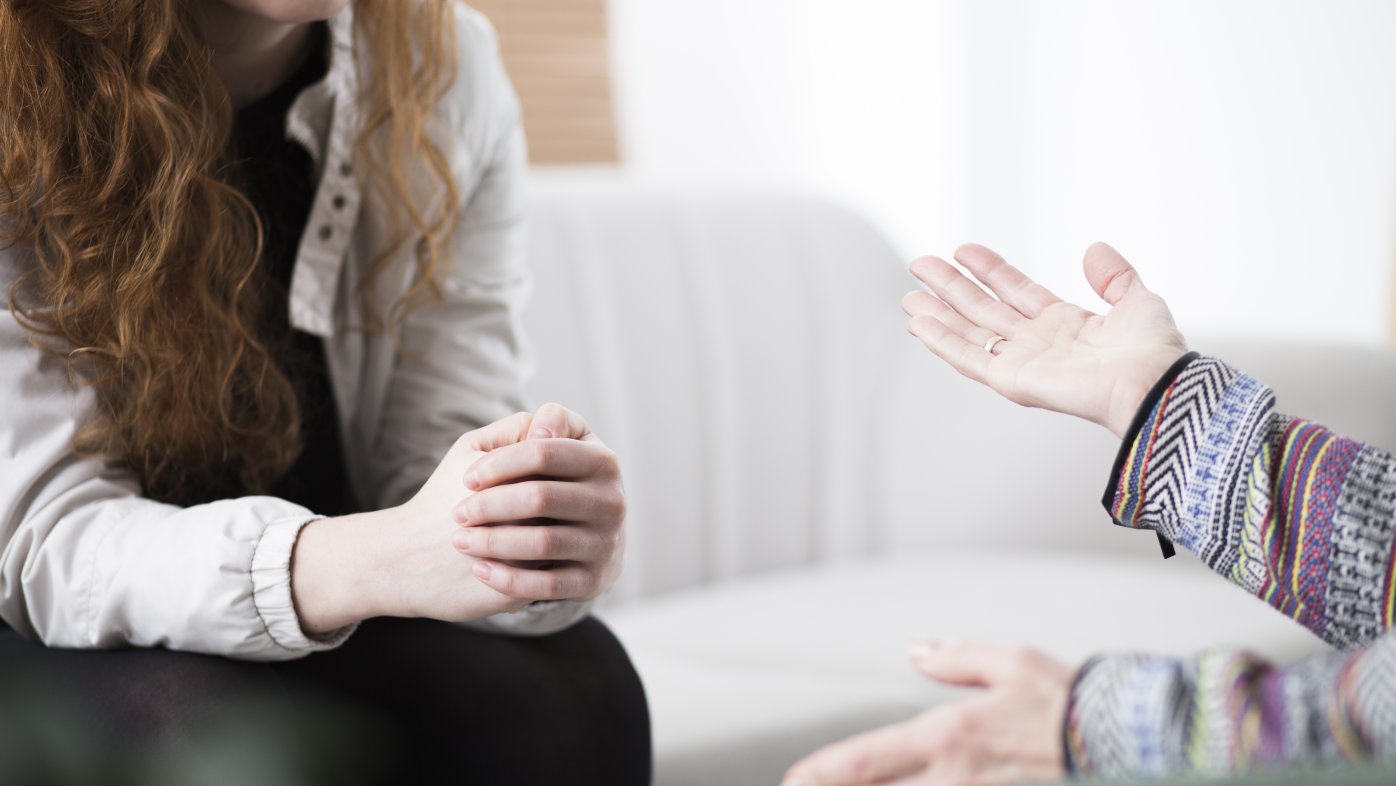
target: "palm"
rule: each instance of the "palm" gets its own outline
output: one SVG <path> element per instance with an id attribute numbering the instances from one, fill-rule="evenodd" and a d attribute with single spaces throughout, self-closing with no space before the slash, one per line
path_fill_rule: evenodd
<path id="1" fill-rule="evenodd" d="M 936 293 L 916 292 L 904 299 L 914 335 L 958 370 L 1020 404 L 1051 409 L 1098 422 L 1121 434 L 1149 388 L 1186 349 L 1164 300 L 1145 289 L 1132 268 L 1109 247 L 1095 246 L 1087 253 L 1087 275 L 1100 294 L 1115 305 L 1105 316 L 1063 302 L 986 249 L 966 246 L 957 257 L 1000 298 L 992 297 L 940 259 L 919 260 L 912 270 Z M 988 352 L 983 347 L 996 335 L 1007 338 Z"/>

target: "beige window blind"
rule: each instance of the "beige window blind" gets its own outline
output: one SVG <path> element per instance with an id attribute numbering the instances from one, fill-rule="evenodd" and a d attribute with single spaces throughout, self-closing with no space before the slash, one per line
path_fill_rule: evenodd
<path id="1" fill-rule="evenodd" d="M 606 0 L 469 0 L 469 4 L 489 17 L 499 33 L 503 59 L 519 93 L 533 164 L 613 163 L 619 159 L 610 75 Z"/>

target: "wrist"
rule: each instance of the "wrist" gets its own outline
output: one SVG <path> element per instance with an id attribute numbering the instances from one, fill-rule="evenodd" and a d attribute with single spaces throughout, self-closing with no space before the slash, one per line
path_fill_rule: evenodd
<path id="1" fill-rule="evenodd" d="M 1138 364 L 1135 372 L 1118 383 L 1112 396 L 1108 416 L 1102 424 L 1121 440 L 1127 438 L 1145 406 L 1152 407 L 1159 387 L 1171 382 L 1191 358 L 1197 355 L 1183 350 L 1162 352 Z"/>
<path id="2" fill-rule="evenodd" d="M 1116 438 L 1126 439 L 1132 430 L 1132 425 L 1138 417 L 1139 412 L 1161 375 L 1161 370 L 1159 376 L 1152 373 L 1142 374 L 1134 379 L 1121 382 L 1117 388 L 1108 419 L 1102 425 L 1106 426 Z"/>
<path id="3" fill-rule="evenodd" d="M 320 636 L 386 612 L 380 605 L 383 594 L 373 586 L 383 576 L 378 563 L 384 551 L 374 542 L 382 528 L 379 521 L 389 510 L 315 520 L 302 529 L 292 555 L 291 581 L 293 602 L 303 631 L 309 636 Z"/>

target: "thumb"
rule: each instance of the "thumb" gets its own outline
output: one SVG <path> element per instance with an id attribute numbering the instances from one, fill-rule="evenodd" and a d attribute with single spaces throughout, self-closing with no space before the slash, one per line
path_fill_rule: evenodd
<path id="1" fill-rule="evenodd" d="M 1091 245 L 1085 253 L 1084 262 L 1085 275 L 1095 292 L 1104 300 L 1112 306 L 1133 293 L 1147 291 L 1137 271 L 1114 248 L 1103 242 L 1098 242 Z"/>
<path id="2" fill-rule="evenodd" d="M 499 420 L 461 436 L 456 443 L 458 447 L 471 451 L 487 452 L 522 441 L 530 428 L 532 417 L 529 413 L 521 412 Z"/>
<path id="3" fill-rule="evenodd" d="M 591 435 L 589 427 L 581 416 L 556 403 L 548 403 L 539 408 L 533 417 L 532 424 L 527 436 L 528 439 L 546 439 L 553 438 L 582 440 Z"/>

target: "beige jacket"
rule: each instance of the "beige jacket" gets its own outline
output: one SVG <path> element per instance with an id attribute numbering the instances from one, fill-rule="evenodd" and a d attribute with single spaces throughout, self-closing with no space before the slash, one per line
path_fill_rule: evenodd
<path id="1" fill-rule="evenodd" d="M 330 21 L 331 59 L 328 77 L 299 95 L 288 117 L 288 134 L 310 150 L 321 177 L 290 285 L 290 315 L 293 326 L 323 337 L 351 480 L 362 504 L 371 510 L 396 505 L 415 493 L 459 434 L 520 409 L 525 354 L 519 319 L 529 285 L 520 241 L 526 156 L 516 97 L 499 60 L 493 31 L 480 15 L 463 9 L 458 17 L 461 72 L 440 110 L 446 150 L 467 207 L 450 249 L 442 302 L 418 309 L 401 326 L 402 355 L 390 339 L 345 329 L 363 321 L 353 287 L 390 235 L 382 217 L 367 209 L 350 160 L 359 109 L 351 10 Z M 317 641 L 302 634 L 290 592 L 290 557 L 298 532 L 316 514 L 287 501 L 266 497 L 230 499 L 183 509 L 143 498 L 137 479 L 118 463 L 77 457 L 70 446 L 75 429 L 93 405 L 91 393 L 73 388 L 62 365 L 34 348 L 13 315 L 0 305 L 0 617 L 14 629 L 51 646 L 71 648 L 160 647 L 258 660 L 290 659 L 342 643 L 350 629 Z M 566 627 L 585 613 L 584 604 L 551 603 L 490 619 L 485 626 L 516 633 L 542 633 Z M 391 304 L 410 286 L 415 268 L 405 256 L 376 286 L 376 302 Z M 5 290 L 27 263 L 26 248 L 0 249 L 0 284 Z"/>

